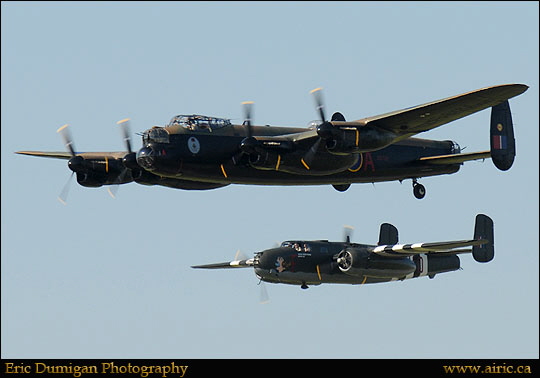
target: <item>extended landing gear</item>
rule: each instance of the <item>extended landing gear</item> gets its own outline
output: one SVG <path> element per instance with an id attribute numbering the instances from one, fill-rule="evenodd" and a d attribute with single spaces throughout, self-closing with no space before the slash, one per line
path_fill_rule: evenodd
<path id="1" fill-rule="evenodd" d="M 307 284 L 304 282 L 302 282 L 301 289 L 308 289 L 309 288 Z"/>
<path id="2" fill-rule="evenodd" d="M 350 186 L 350 184 L 332 184 L 333 188 L 340 192 L 345 192 Z"/>
<path id="3" fill-rule="evenodd" d="M 425 197 L 426 192 L 425 187 L 417 182 L 417 179 L 413 179 L 413 192 L 414 196 L 418 199 L 421 199 Z"/>

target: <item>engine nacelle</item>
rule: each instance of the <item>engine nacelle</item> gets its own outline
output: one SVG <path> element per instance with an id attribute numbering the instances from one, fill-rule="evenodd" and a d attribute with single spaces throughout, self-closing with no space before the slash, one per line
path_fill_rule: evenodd
<path id="1" fill-rule="evenodd" d="M 393 133 L 373 126 L 346 126 L 334 125 L 330 133 L 332 136 L 326 140 L 326 147 L 329 152 L 335 154 L 346 154 L 375 151 L 381 149 L 391 144 L 397 136 Z"/>
<path id="2" fill-rule="evenodd" d="M 100 187 L 106 183 L 108 179 L 107 175 L 101 173 L 91 172 L 76 172 L 77 178 L 77 182 L 81 185 L 87 187 Z"/>
<path id="3" fill-rule="evenodd" d="M 262 170 L 276 170 L 280 165 L 281 155 L 275 152 L 266 150 L 260 150 L 249 155 L 249 162 L 252 167 Z"/>
<path id="4" fill-rule="evenodd" d="M 299 175 L 320 176 L 338 173 L 343 171 L 355 164 L 357 160 L 357 156 L 353 154 L 339 155 L 329 154 L 326 152 L 317 155 L 312 159 L 306 162 L 304 159 L 307 151 L 299 151 L 280 153 L 269 150 L 259 150 L 256 154 L 251 154 L 249 158 L 249 162 L 252 167 L 263 170 L 274 170 Z"/>
<path id="5" fill-rule="evenodd" d="M 423 254 L 419 255 L 415 255 L 413 258 L 416 268 L 414 276 L 428 276 L 432 278 L 437 274 L 441 273 L 454 271 L 460 269 L 460 258 L 456 255 L 430 255 Z"/>
<path id="6" fill-rule="evenodd" d="M 369 256 L 370 254 L 366 249 L 354 248 L 348 247 L 341 251 L 338 255 L 336 260 L 339 268 L 342 272 L 352 275 L 361 275 L 363 271 L 367 270 Z"/>
<path id="7" fill-rule="evenodd" d="M 120 159 L 86 159 L 81 156 L 75 156 L 68 161 L 68 166 L 77 176 L 77 182 L 81 185 L 87 187 L 100 187 L 107 184 L 121 184 L 133 181 L 132 177 L 126 170 Z"/>
<path id="8" fill-rule="evenodd" d="M 414 272 L 418 266 L 408 258 L 393 258 L 381 257 L 368 252 L 364 249 L 354 248 L 347 248 L 338 254 L 337 261 L 339 269 L 344 273 L 355 276 L 366 276 L 382 278 L 402 278 Z"/>
<path id="9" fill-rule="evenodd" d="M 140 168 L 133 168 L 135 169 L 131 169 L 131 174 L 135 182 L 142 185 L 149 185 L 149 186 L 158 184 L 160 177 L 152 173 L 147 171 Z"/>

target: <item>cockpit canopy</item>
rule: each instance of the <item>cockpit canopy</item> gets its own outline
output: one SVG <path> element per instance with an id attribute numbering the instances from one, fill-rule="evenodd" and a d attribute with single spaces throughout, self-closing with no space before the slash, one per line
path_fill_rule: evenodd
<path id="1" fill-rule="evenodd" d="M 231 121 L 228 119 L 214 117 L 202 115 L 178 115 L 172 118 L 168 125 L 165 127 L 177 126 L 181 126 L 192 131 L 197 131 L 206 130 L 211 131 L 227 126 L 231 125 Z"/>
<path id="2" fill-rule="evenodd" d="M 281 243 L 281 247 L 284 248 L 292 248 L 296 250 L 298 252 L 308 252 L 312 251 L 310 245 L 304 242 L 298 241 L 285 241 Z"/>

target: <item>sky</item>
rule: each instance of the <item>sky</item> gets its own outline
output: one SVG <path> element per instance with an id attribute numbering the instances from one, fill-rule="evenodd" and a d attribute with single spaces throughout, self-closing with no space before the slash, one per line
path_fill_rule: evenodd
<path id="1" fill-rule="evenodd" d="M 481 358 L 538 358 L 539 210 L 538 165 L 539 41 L 538 2 L 29 2 L 1 2 L 1 358 Z M 323 86 L 327 114 L 339 111 L 349 120 L 372 116 L 499 84 L 524 83 L 531 88 L 511 101 L 518 154 L 510 171 L 500 172 L 490 160 L 465 163 L 458 173 L 420 179 L 428 192 L 423 200 L 413 198 L 411 181 L 355 184 L 342 194 L 329 186 L 276 187 L 233 185 L 210 191 L 187 191 L 130 184 L 121 186 L 113 200 L 104 188 L 85 188 L 73 182 L 65 207 L 56 199 L 71 174 L 65 161 L 16 155 L 19 150 L 64 151 L 64 144 L 55 130 L 68 122 L 77 151 L 122 151 L 124 144 L 116 122 L 129 116 L 135 149 L 142 145 L 136 133 L 167 122 L 176 114 L 204 114 L 242 121 L 242 101 L 254 101 L 253 123 L 301 127 L 318 118 L 310 90 Z M 353 242 L 377 244 L 380 223 L 389 222 L 398 228 L 401 242 L 408 243 L 466 239 L 472 236 L 475 214 L 488 214 L 495 223 L 495 260 L 486 264 L 477 264 L 469 254 L 461 256 L 461 270 L 436 276 L 376 285 L 319 285 L 302 291 L 298 286 L 265 284 L 270 303 L 259 304 L 260 287 L 252 269 L 213 271 L 195 270 L 189 266 L 233 259 L 237 250 L 248 256 L 288 239 L 343 239 L 343 225 L 353 225 Z M 489 150 L 489 108 L 421 135 L 429 139 L 457 141 L 466 152 Z"/>

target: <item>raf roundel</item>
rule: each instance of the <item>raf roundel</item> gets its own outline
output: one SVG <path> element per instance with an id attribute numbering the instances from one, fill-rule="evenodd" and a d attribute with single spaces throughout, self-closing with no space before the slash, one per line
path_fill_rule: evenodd
<path id="1" fill-rule="evenodd" d="M 191 153 L 196 154 L 200 151 L 200 144 L 197 138 L 193 137 L 190 137 L 187 142 L 189 150 Z"/>

